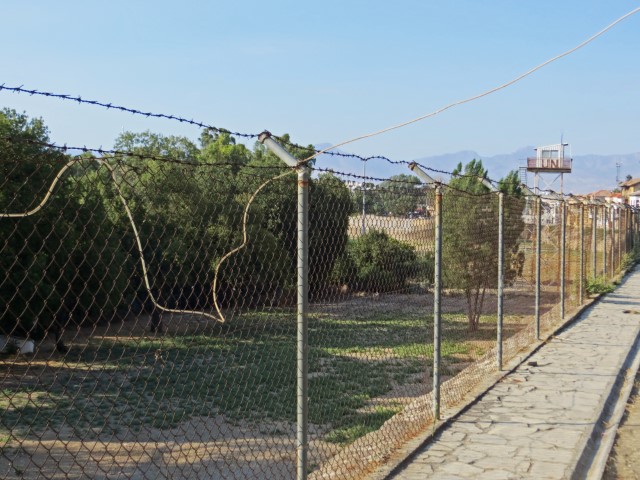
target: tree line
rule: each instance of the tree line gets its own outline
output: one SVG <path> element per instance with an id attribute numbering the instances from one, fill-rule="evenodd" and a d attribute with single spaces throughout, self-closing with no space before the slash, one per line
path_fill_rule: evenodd
<path id="1" fill-rule="evenodd" d="M 56 187 L 50 199 L 39 213 L 25 218 L 0 218 L 1 267 L 5 275 L 0 287 L 0 333 L 41 337 L 48 331 L 58 333 L 69 325 L 111 321 L 128 313 L 154 310 L 145 290 L 134 233 L 118 196 L 123 194 L 138 228 L 152 292 L 160 304 L 173 308 L 210 309 L 214 273 L 224 255 L 243 243 L 246 229 L 247 246 L 227 259 L 220 267 L 216 296 L 224 308 L 252 308 L 262 306 L 287 306 L 295 303 L 297 202 L 295 175 L 285 176 L 268 184 L 255 198 L 244 223 L 244 209 L 254 191 L 267 180 L 285 171 L 280 160 L 258 143 L 249 149 L 226 134 L 203 130 L 197 144 L 185 137 L 125 132 L 118 137 L 113 148 L 135 154 L 124 158 L 102 158 L 113 166 L 117 189 L 109 170 L 89 158 L 75 162 Z M 353 290 L 392 291 L 404 287 L 411 278 L 429 279 L 433 268 L 428 258 L 419 258 L 413 247 L 376 230 L 352 241 L 347 236 L 350 215 L 357 210 L 353 192 L 334 174 L 324 173 L 310 181 L 309 244 L 309 288 L 312 301 L 330 295 L 346 283 Z M 1 212 L 23 212 L 40 203 L 55 176 L 71 157 L 60 150 L 42 145 L 50 141 L 44 121 L 10 110 L 0 111 Z M 496 218 L 496 209 L 456 208 L 454 195 L 446 195 L 445 212 L 460 210 L 461 218 L 467 218 L 474 226 L 445 231 L 445 243 L 452 247 L 447 261 L 470 273 L 450 277 L 449 284 L 468 293 L 475 288 L 482 296 L 493 280 L 492 274 L 482 275 L 470 259 L 462 259 L 455 244 L 480 240 L 476 230 Z M 425 194 L 416 177 L 394 178 L 371 198 L 371 210 L 400 215 L 415 210 Z M 473 192 L 486 187 L 474 181 L 457 187 Z M 296 158 L 306 158 L 310 149 L 294 148 L 291 152 Z M 517 184 L 517 177 L 504 180 L 505 191 Z M 478 161 L 473 172 L 487 175 Z M 165 157 L 174 161 L 153 159 L 148 157 Z M 515 243 L 507 250 L 517 252 Z"/>

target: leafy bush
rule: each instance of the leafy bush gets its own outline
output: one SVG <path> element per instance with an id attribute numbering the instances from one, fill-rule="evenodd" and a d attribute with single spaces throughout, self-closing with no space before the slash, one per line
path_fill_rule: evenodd
<path id="1" fill-rule="evenodd" d="M 593 278 L 588 278 L 586 282 L 586 289 L 587 293 L 591 295 L 595 295 L 605 293 L 610 293 L 615 290 L 615 286 L 604 276 L 600 276 Z"/>
<path id="2" fill-rule="evenodd" d="M 373 230 L 356 239 L 348 242 L 345 252 L 336 263 L 332 276 L 334 281 L 342 285 L 347 285 L 353 290 L 363 291 L 386 292 L 405 288 L 408 279 L 415 277 L 420 268 L 417 256 L 413 247 L 390 237 L 383 231 Z"/>
<path id="3" fill-rule="evenodd" d="M 631 269 L 636 262 L 640 259 L 640 251 L 636 248 L 630 252 L 624 254 L 621 260 L 621 265 L 620 267 L 621 271 L 625 272 Z"/>

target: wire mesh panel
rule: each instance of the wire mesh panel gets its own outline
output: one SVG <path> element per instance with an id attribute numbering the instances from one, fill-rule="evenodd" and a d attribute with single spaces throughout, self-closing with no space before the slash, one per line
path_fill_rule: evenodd
<path id="1" fill-rule="evenodd" d="M 580 293 L 581 283 L 580 281 L 582 256 L 581 251 L 581 216 L 582 204 L 574 203 L 566 203 L 566 227 L 565 250 L 565 308 L 568 313 L 580 306 Z"/>
<path id="2" fill-rule="evenodd" d="M 485 378 L 486 371 L 495 369 L 497 326 L 496 315 L 498 275 L 498 195 L 489 193 L 483 194 L 468 194 L 458 190 L 446 189 L 443 200 L 443 232 L 442 273 L 444 290 L 442 300 L 442 350 L 441 370 L 443 407 L 456 403 L 467 394 L 474 385 Z M 482 191 L 479 187 L 469 184 L 470 190 Z M 508 245 L 505 251 L 511 251 Z"/>
<path id="3" fill-rule="evenodd" d="M 597 248 L 597 216 L 598 218 L 596 205 L 587 205 L 585 208 L 585 239 L 585 266 L 586 278 L 592 281 L 597 275 L 597 256 L 595 252 Z"/>
<path id="4" fill-rule="evenodd" d="M 251 194 L 266 180 L 284 172 L 265 158 L 250 166 L 244 148 L 216 140 L 208 159 L 215 161 L 218 148 L 235 149 L 237 164 L 207 164 L 187 150 L 180 160 L 187 163 L 121 158 L 76 158 L 53 189 L 51 199 L 36 213 L 16 218 L 0 218 L 3 267 L 1 327 L 2 331 L 0 438 L 0 478 L 291 478 L 295 473 L 295 289 L 295 235 L 289 226 L 296 214 L 295 177 L 290 175 L 269 183 L 243 216 Z M 37 205 L 69 158 L 40 147 L 17 155 L 13 146 L 3 146 L 1 212 L 26 212 Z"/>
<path id="5" fill-rule="evenodd" d="M 310 326 L 309 418 L 312 425 L 310 455 L 311 478 L 357 478 L 385 460 L 391 452 L 429 424 L 432 409 L 425 406 L 430 400 L 433 353 L 433 307 L 430 287 L 433 280 L 433 192 L 416 182 L 386 181 L 375 185 L 367 180 L 351 184 L 351 190 L 344 193 L 346 183 L 336 176 L 324 173 L 317 182 L 327 184 L 328 194 L 312 189 L 310 203 L 331 212 L 340 212 L 348 222 L 347 234 L 337 239 L 330 237 L 346 229 L 331 230 L 329 225 L 323 225 L 323 242 L 332 255 L 324 253 L 321 258 L 335 257 L 333 265 L 326 265 L 326 273 L 331 277 L 327 288 L 312 295 Z"/>
<path id="6" fill-rule="evenodd" d="M 609 220 L 608 221 L 607 209 L 605 205 L 601 205 L 597 207 L 596 234 L 596 269 L 597 277 L 605 277 L 605 273 L 606 269 L 604 261 L 606 260 L 605 244 L 610 244 L 610 238 L 606 237 L 609 235 L 611 230 L 608 224 Z"/>
<path id="7" fill-rule="evenodd" d="M 540 302 L 541 332 L 547 332 L 552 329 L 560 316 L 561 264 L 562 202 L 553 200 L 544 199 L 541 203 L 542 209 L 541 250 Z"/>
<path id="8" fill-rule="evenodd" d="M 437 415 L 434 393 L 441 391 L 442 409 L 453 406 L 497 368 L 498 311 L 502 311 L 503 359 L 508 360 L 534 341 L 537 246 L 541 242 L 541 309 L 546 332 L 559 323 L 562 275 L 566 308 L 579 307 L 581 258 L 588 278 L 623 267 L 633 244 L 627 230 L 637 227 L 624 209 L 617 210 L 615 231 L 601 208 L 569 204 L 563 218 L 561 200 L 542 200 L 542 233 L 538 239 L 536 197 L 524 197 L 517 182 L 499 184 L 505 193 L 494 192 L 475 161 L 437 191 L 408 175 L 382 179 L 359 178 L 316 169 L 307 183 L 259 144 L 250 150 L 223 133 L 203 132 L 199 147 L 184 138 L 128 133 L 119 138 L 116 152 L 70 156 L 64 150 L 36 139 L 45 137 L 38 124 L 16 116 L 10 139 L 0 136 L 0 257 L 4 274 L 0 282 L 0 478 L 294 478 L 299 464 L 296 453 L 309 447 L 305 473 L 312 478 L 358 478 L 380 465 L 401 445 L 431 424 Z M 309 187 L 308 253 L 297 248 L 301 226 L 297 190 Z M 436 263 L 436 210 L 441 227 L 441 303 L 434 293 Z M 308 311 L 301 313 L 303 271 L 298 261 L 308 262 Z M 500 221 L 502 217 L 503 289 L 499 288 Z M 305 159 L 309 150 L 291 146 L 294 156 Z M 434 311 L 440 311 L 441 331 L 435 328 Z M 308 405 L 308 424 L 297 420 Z M 308 326 L 308 342 L 298 322 Z M 309 440 L 300 444 L 301 430 Z"/>
<path id="9" fill-rule="evenodd" d="M 515 356 L 520 350 L 534 341 L 535 333 L 535 296 L 536 274 L 536 207 L 535 196 L 524 196 L 504 195 L 505 225 L 505 271 L 509 272 L 506 276 L 504 299 L 503 358 L 505 362 Z"/>

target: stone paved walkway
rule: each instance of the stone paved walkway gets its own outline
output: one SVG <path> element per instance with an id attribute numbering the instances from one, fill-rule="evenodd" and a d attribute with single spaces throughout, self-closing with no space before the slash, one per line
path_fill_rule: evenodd
<path id="1" fill-rule="evenodd" d="M 551 340 L 515 371 L 506 377 L 423 448 L 404 469 L 390 478 L 407 480 L 422 479 L 477 479 L 553 479 L 570 478 L 602 412 L 618 375 L 640 331 L 640 269 L 636 269 L 617 290 L 600 301 L 571 326 Z"/>

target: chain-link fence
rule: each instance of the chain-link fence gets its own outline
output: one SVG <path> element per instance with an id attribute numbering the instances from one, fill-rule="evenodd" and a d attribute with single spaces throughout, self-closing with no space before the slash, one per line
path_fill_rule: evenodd
<path id="1" fill-rule="evenodd" d="M 638 239 L 638 213 L 622 205 L 591 205 L 572 199 L 526 196 L 518 187 L 507 193 L 490 192 L 471 178 L 465 188 L 388 179 L 382 182 L 317 171 L 303 181 L 265 149 L 248 155 L 243 145 L 225 144 L 204 163 L 185 148 L 177 158 L 158 158 L 145 154 L 71 158 L 58 151 L 27 143 L 2 143 L 0 243 L 2 263 L 0 326 L 0 477 L 60 479 L 83 478 L 360 478 L 385 461 L 394 450 L 430 425 L 438 414 L 459 402 L 472 388 L 527 346 L 581 306 L 594 283 L 610 281 L 627 266 Z"/>

